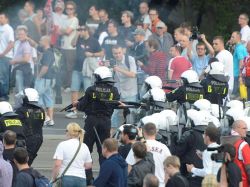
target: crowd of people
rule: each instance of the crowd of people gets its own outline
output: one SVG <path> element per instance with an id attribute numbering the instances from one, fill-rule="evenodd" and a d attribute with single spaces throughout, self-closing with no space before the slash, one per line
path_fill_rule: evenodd
<path id="1" fill-rule="evenodd" d="M 226 41 L 223 36 L 214 36 L 210 45 L 205 34 L 200 33 L 198 29 L 187 22 L 183 23 L 170 34 L 167 26 L 161 19 L 157 9 L 149 6 L 148 1 L 140 1 L 139 7 L 121 12 L 120 20 L 110 18 L 109 11 L 94 5 L 89 7 L 89 16 L 85 23 L 81 25 L 77 15 L 77 4 L 73 1 L 56 0 L 54 4 L 48 0 L 44 8 L 36 8 L 34 2 L 28 0 L 17 14 L 21 24 L 13 28 L 6 13 L 0 12 L 0 167 L 0 187 L 38 186 L 38 182 L 50 185 L 55 184 L 63 186 L 130 187 L 158 187 L 238 186 L 248 187 L 250 183 L 250 148 L 247 133 L 250 129 L 248 112 L 241 100 L 250 101 L 250 37 L 249 16 L 245 13 L 240 14 L 238 20 L 240 30 L 232 32 L 230 39 Z M 50 182 L 31 166 L 43 142 L 42 125 L 53 127 L 55 123 L 54 119 L 55 85 L 71 96 L 72 106 L 65 117 L 72 119 L 78 118 L 78 111 L 84 112 L 84 128 L 73 122 L 66 127 L 67 140 L 60 143 L 57 147 L 53 157 L 54 161 Z M 94 180 L 92 170 L 93 162 L 91 156 L 95 142 L 99 156 L 100 172 Z M 138 120 L 136 116 L 137 110 L 133 105 L 137 104 L 142 108 L 147 104 L 145 117 Z M 163 130 L 169 132 L 171 127 L 178 129 L 168 137 L 159 131 Z M 10 106 L 9 98 L 14 92 L 15 106 Z M 177 101 L 179 109 L 175 110 L 173 104 L 168 108 L 169 103 Z M 119 132 L 117 138 L 109 138 Z M 81 91 L 85 93 L 79 100 Z M 243 98 L 243 92 L 248 92 Z M 227 119 L 227 124 L 223 123 Z"/>

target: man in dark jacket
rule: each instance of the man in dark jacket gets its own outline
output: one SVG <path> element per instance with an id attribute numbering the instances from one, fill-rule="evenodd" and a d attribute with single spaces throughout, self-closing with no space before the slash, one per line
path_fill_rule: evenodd
<path id="1" fill-rule="evenodd" d="M 118 144 L 117 140 L 111 138 L 107 138 L 103 143 L 102 149 L 102 153 L 103 155 L 106 159 L 102 164 L 100 168 L 100 172 L 99 175 L 94 182 L 94 186 L 97 187 L 127 187 L 127 177 L 128 173 L 127 164 L 123 158 L 118 154 Z"/>
<path id="2" fill-rule="evenodd" d="M 153 154 L 149 152 L 147 154 L 147 148 L 145 144 L 141 142 L 136 142 L 135 144 L 134 142 L 133 148 L 134 156 L 136 160 L 136 164 L 132 166 L 132 169 L 128 176 L 128 187 L 141 187 L 143 184 L 143 180 L 145 176 L 149 173 L 154 174 L 155 170 L 154 160 L 153 158 Z"/>
<path id="3" fill-rule="evenodd" d="M 164 166 L 166 177 L 166 187 L 189 187 L 189 184 L 186 178 L 182 175 L 181 176 L 180 169 L 180 161 L 178 157 L 176 156 L 168 156 L 164 162 Z"/>

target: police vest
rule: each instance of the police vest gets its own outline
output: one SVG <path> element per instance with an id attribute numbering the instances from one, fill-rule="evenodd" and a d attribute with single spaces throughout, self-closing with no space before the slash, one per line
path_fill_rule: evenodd
<path id="1" fill-rule="evenodd" d="M 228 86 L 226 82 L 221 82 L 214 79 L 212 80 L 208 83 L 207 88 L 204 89 L 206 89 L 206 93 L 210 94 L 214 94 L 219 95 L 223 98 L 227 96 L 228 90 Z"/>
<path id="2" fill-rule="evenodd" d="M 17 114 L 13 112 L 11 112 L 6 114 L 5 114 L 1 116 L 0 122 L 1 128 L 0 126 L 1 131 L 0 133 L 4 133 L 6 130 L 10 130 L 16 133 L 17 135 L 17 139 L 20 140 L 25 140 L 25 136 L 23 132 L 23 126 L 22 122 L 19 118 Z"/>
<path id="3" fill-rule="evenodd" d="M 204 97 L 204 92 L 202 87 L 186 86 L 185 91 L 185 98 L 186 102 L 193 103 L 198 100 L 201 99 L 205 98 Z"/>
<path id="4" fill-rule="evenodd" d="M 92 100 L 91 102 L 91 106 L 87 109 L 86 110 L 86 115 L 91 114 L 95 115 L 96 114 L 110 115 L 113 113 L 113 109 L 110 105 L 103 101 L 101 100 L 112 101 L 116 98 L 116 95 L 117 93 L 114 92 L 114 87 L 105 83 L 103 85 L 102 83 L 94 86 L 93 87 L 90 94 Z"/>
<path id="5" fill-rule="evenodd" d="M 26 137 L 29 136 L 31 136 L 35 134 L 39 134 L 42 135 L 42 130 L 43 124 L 45 120 L 45 113 L 43 109 L 42 108 L 34 107 L 29 107 L 24 111 L 25 115 L 24 123 L 23 128 L 24 126 L 24 133 Z"/>

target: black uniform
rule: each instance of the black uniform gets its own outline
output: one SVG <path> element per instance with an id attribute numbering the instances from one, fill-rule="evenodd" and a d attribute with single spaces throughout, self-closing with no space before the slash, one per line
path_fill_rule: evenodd
<path id="1" fill-rule="evenodd" d="M 209 100 L 211 103 L 216 104 L 223 104 L 223 99 L 227 96 L 228 92 L 228 77 L 223 75 L 208 75 L 206 78 L 201 81 L 201 85 L 204 87 L 205 95 L 205 99 Z"/>
<path id="2" fill-rule="evenodd" d="M 182 86 L 174 90 L 168 94 L 166 96 L 167 100 L 170 102 L 177 100 L 178 103 L 182 104 L 186 102 L 192 103 L 191 104 L 200 99 L 203 99 L 204 97 L 204 91 L 202 86 L 198 83 L 191 83 Z"/>
<path id="3" fill-rule="evenodd" d="M 34 102 L 35 103 L 30 102 L 32 103 L 24 103 L 23 106 L 17 109 L 16 112 L 19 116 L 19 117 L 23 124 L 24 134 L 26 137 L 26 142 L 27 150 L 29 154 L 29 165 L 31 165 L 33 161 L 36 157 L 39 150 L 42 144 L 43 140 L 43 134 L 42 129 L 45 119 L 45 113 L 44 109 Z"/>
<path id="4" fill-rule="evenodd" d="M 201 186 L 202 177 L 195 177 L 189 176 L 189 174 L 186 169 L 186 164 L 192 164 L 197 168 L 203 168 L 202 160 L 197 156 L 196 151 L 197 150 L 198 150 L 202 151 L 206 149 L 206 145 L 204 143 L 203 136 L 203 132 L 202 132 L 198 130 L 195 129 L 184 132 L 180 140 L 172 140 L 171 147 L 171 152 L 173 155 L 177 155 L 181 160 L 181 167 L 180 169 L 182 174 L 188 178 L 190 185 L 190 186 L 194 187 L 197 186 Z"/>
<path id="5" fill-rule="evenodd" d="M 119 94 L 117 88 L 109 84 L 102 82 L 100 82 L 95 85 L 88 88 L 82 100 L 78 103 L 77 108 L 80 111 L 84 111 L 87 116 L 85 123 L 84 129 L 86 132 L 84 139 L 84 144 L 85 142 L 88 147 L 91 153 L 92 152 L 94 143 L 96 142 L 97 148 L 99 155 L 99 159 L 101 159 L 102 152 L 100 143 L 99 143 L 94 130 L 93 127 L 95 127 L 99 136 L 101 142 L 103 142 L 106 138 L 110 137 L 111 122 L 111 118 L 114 109 L 116 105 L 109 104 L 100 100 L 107 100 L 111 101 L 120 99 Z"/>
<path id="6" fill-rule="evenodd" d="M 8 112 L 2 115 L 1 114 L 0 121 L 0 140 L 4 139 L 3 138 L 3 134 L 6 130 L 10 130 L 16 133 L 18 142 L 19 141 L 25 141 L 25 137 L 23 129 L 23 125 L 18 115 L 19 114 L 17 114 L 13 112 Z"/>
<path id="7" fill-rule="evenodd" d="M 89 87 L 86 91 L 84 96 L 82 100 L 78 103 L 77 108 L 80 111 L 84 111 L 87 116 L 85 123 L 84 129 L 86 133 L 85 132 L 84 142 L 88 147 L 92 154 L 94 142 L 96 142 L 97 149 L 99 156 L 99 164 L 103 160 L 102 153 L 102 146 L 99 142 L 93 127 L 95 127 L 97 133 L 100 139 L 101 143 L 106 139 L 110 137 L 111 122 L 111 118 L 114 109 L 118 105 L 109 104 L 100 100 L 107 100 L 111 101 L 115 100 L 119 100 L 120 98 L 117 88 L 112 85 L 108 83 L 102 82 L 98 82 L 93 86 Z M 91 168 L 90 170 L 86 170 L 87 184 L 88 185 L 92 184 L 90 182 L 93 177 Z"/>

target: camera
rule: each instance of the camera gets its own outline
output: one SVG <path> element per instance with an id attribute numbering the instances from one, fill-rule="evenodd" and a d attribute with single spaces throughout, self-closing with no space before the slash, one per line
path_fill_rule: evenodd
<path id="1" fill-rule="evenodd" d="M 220 147 L 211 148 L 207 148 L 207 151 L 218 151 L 218 153 L 212 153 L 211 156 L 211 160 L 212 160 L 219 163 L 223 163 L 227 162 L 225 160 L 225 152 L 223 152 L 224 146 L 218 146 Z"/>
<path id="2" fill-rule="evenodd" d="M 116 60 L 112 58 L 109 60 L 110 64 L 110 68 L 113 68 L 116 64 Z"/>
<path id="3" fill-rule="evenodd" d="M 197 26 L 194 26 L 192 29 L 192 34 L 190 38 L 189 39 L 190 41 L 195 40 L 201 39 L 200 38 L 200 33 Z"/>

